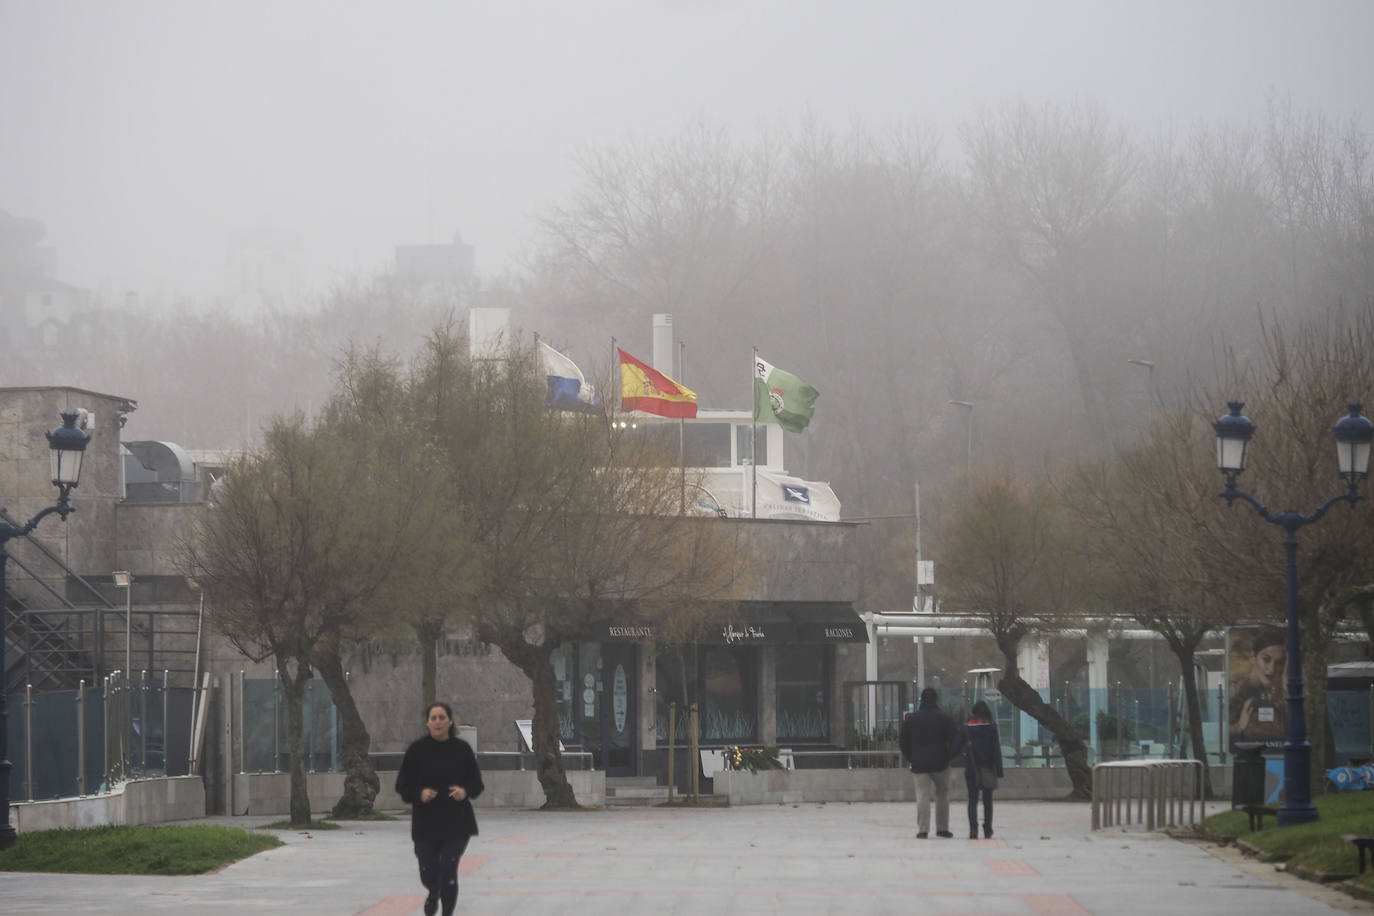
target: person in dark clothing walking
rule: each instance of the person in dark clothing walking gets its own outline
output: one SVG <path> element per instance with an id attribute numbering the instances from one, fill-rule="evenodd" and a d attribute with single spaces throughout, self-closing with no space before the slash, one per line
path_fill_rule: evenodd
<path id="1" fill-rule="evenodd" d="M 918 710 L 906 718 L 901 727 L 899 741 L 902 753 L 909 762 L 916 781 L 918 839 L 928 838 L 932 793 L 935 801 L 937 837 L 953 838 L 949 828 L 949 763 L 958 754 L 961 744 L 961 733 L 951 717 L 940 709 L 938 693 L 934 688 L 927 687 L 921 692 Z"/>
<path id="2" fill-rule="evenodd" d="M 402 800 L 412 805 L 412 838 L 422 883 L 429 893 L 423 908 L 426 916 L 434 916 L 442 900 L 444 916 L 453 915 L 458 895 L 457 866 L 472 836 L 479 832 L 471 800 L 481 795 L 484 786 L 473 749 L 457 736 L 449 704 L 435 702 L 426 709 L 428 735 L 412 743 L 405 753 L 396 782 L 396 790 Z"/>
<path id="3" fill-rule="evenodd" d="M 981 793 L 984 814 L 983 836 L 990 839 L 993 835 L 993 791 L 1004 774 L 999 733 L 990 709 L 985 701 L 979 700 L 972 705 L 970 717 L 964 728 L 964 774 L 968 795 L 968 812 L 970 839 L 978 838 L 977 804 Z"/>

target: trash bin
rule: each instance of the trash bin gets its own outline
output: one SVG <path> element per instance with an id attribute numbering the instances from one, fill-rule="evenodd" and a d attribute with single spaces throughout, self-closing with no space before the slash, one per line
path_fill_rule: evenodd
<path id="1" fill-rule="evenodd" d="M 1232 808 L 1253 805 L 1265 805 L 1265 789 L 1266 763 L 1263 755 L 1264 747 L 1263 743 L 1236 743 L 1233 762 L 1232 783 Z"/>

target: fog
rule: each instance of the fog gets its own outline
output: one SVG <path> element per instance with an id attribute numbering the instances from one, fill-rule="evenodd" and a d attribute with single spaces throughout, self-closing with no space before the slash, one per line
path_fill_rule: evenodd
<path id="1" fill-rule="evenodd" d="M 1243 368 L 1264 363 L 1265 328 L 1374 326 L 1374 66 L 1365 46 L 1374 31 L 1374 2 L 856 4 L 596 3 L 560 4 L 0 3 L 0 385 L 73 385 L 137 400 L 123 436 L 172 441 L 191 449 L 250 447 L 273 416 L 323 407 L 345 348 L 374 344 L 403 360 L 436 324 L 476 306 L 510 306 L 523 340 L 538 331 L 607 391 L 612 337 L 640 358 L 650 358 L 650 314 L 669 311 L 682 348 L 674 372 L 710 407 L 746 407 L 752 398 L 751 350 L 821 390 L 811 427 L 786 439 L 787 470 L 833 484 L 848 517 L 875 520 L 861 530 L 866 608 L 899 607 L 911 600 L 914 484 L 932 529 L 963 492 L 963 471 L 1029 474 L 1113 455 L 1157 409 L 1188 396 L 1203 420 L 1258 383 Z M 458 232 L 475 253 L 476 276 L 431 284 L 395 268 L 396 245 L 450 242 Z M 1352 378 L 1338 377 L 1318 412 L 1335 417 L 1346 398 L 1374 401 Z"/>
<path id="2" fill-rule="evenodd" d="M 1374 34 L 1374 5 L 1362 0 L 1108 3 L 1094 2 L 991 3 L 661 2 L 502 3 L 102 2 L 0 0 L 0 209 L 42 223 L 62 281 L 93 291 L 97 301 L 122 302 L 130 290 L 151 310 L 234 299 L 233 252 L 246 249 L 269 266 L 261 280 L 270 300 L 285 308 L 307 304 L 335 285 L 385 269 L 397 244 L 462 239 L 475 247 L 478 273 L 487 277 L 518 269 L 532 242 L 536 217 L 568 196 L 577 181 L 577 157 L 588 149 L 668 136 L 702 116 L 740 136 L 809 118 L 837 129 L 918 120 L 948 131 L 983 108 L 1012 100 L 1094 100 L 1141 134 L 1258 117 L 1273 94 L 1339 119 L 1370 116 L 1374 76 L 1367 40 Z"/>

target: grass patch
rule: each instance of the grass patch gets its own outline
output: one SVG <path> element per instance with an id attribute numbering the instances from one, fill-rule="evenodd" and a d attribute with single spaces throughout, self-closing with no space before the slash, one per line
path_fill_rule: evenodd
<path id="1" fill-rule="evenodd" d="M 1259 850 L 1265 861 L 1283 861 L 1324 875 L 1339 874 L 1355 875 L 1358 871 L 1358 853 L 1354 845 L 1339 839 L 1344 834 L 1370 834 L 1374 829 L 1374 790 L 1320 795 L 1313 801 L 1320 817 L 1311 823 L 1279 827 L 1273 817 L 1266 817 L 1264 830 L 1250 832 L 1248 816 L 1241 810 L 1227 811 L 1206 819 L 1202 825 L 1214 835 L 1240 839 Z M 1368 869 L 1355 883 L 1374 891 L 1374 869 Z"/>
<path id="2" fill-rule="evenodd" d="M 353 817 L 330 818 L 330 822 L 374 821 L 394 821 L 399 819 L 395 816 L 379 811 L 375 810 L 370 812 Z"/>
<path id="3" fill-rule="evenodd" d="M 282 820 L 259 826 L 258 830 L 294 830 L 298 831 L 315 830 L 336 830 L 341 828 L 338 823 L 322 820 L 312 820 L 308 824 L 300 825 L 294 824 L 289 820 Z"/>
<path id="4" fill-rule="evenodd" d="M 187 875 L 202 874 L 265 850 L 282 845 L 279 839 L 236 828 L 198 825 L 194 826 L 110 826 L 25 832 L 20 834 L 14 847 L 0 852 L 0 871 L 96 874 L 152 875 Z"/>

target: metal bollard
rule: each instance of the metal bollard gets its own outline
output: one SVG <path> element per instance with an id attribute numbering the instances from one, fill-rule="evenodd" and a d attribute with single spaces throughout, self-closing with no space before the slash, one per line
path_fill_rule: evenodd
<path id="1" fill-rule="evenodd" d="M 86 796 L 85 771 L 85 759 L 86 755 L 85 738 L 85 688 L 86 682 L 84 678 L 79 680 L 76 700 L 77 708 L 77 726 L 78 766 L 77 784 L 79 796 Z"/>
<path id="2" fill-rule="evenodd" d="M 168 776 L 172 775 L 169 770 L 168 748 L 169 744 L 168 711 L 168 692 L 169 671 L 165 668 L 162 686 L 162 717 L 163 775 Z"/>
<path id="3" fill-rule="evenodd" d="M 141 669 L 140 690 L 140 760 L 139 775 L 147 778 L 147 737 L 148 733 L 147 708 L 148 673 L 146 669 Z"/>
<path id="4" fill-rule="evenodd" d="M 245 771 L 244 717 L 244 670 L 240 668 L 239 677 L 239 688 L 238 692 L 239 700 L 237 712 L 238 725 L 239 761 L 239 771 L 242 775 Z"/>
<path id="5" fill-rule="evenodd" d="M 26 766 L 25 779 L 27 791 L 27 801 L 33 801 L 35 797 L 35 780 L 33 764 L 33 738 L 32 715 L 33 700 L 32 695 L 32 685 L 26 683 L 24 704 L 25 710 L 25 754 Z"/>
<path id="6" fill-rule="evenodd" d="M 274 671 L 273 678 L 272 718 L 273 726 L 273 748 L 272 773 L 281 773 L 280 760 L 280 748 L 281 688 L 279 672 Z"/>

